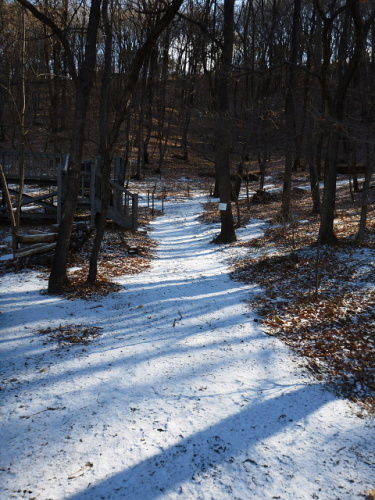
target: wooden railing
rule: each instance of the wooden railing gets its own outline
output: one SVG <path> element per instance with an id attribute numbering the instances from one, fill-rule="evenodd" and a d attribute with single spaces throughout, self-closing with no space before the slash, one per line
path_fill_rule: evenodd
<path id="1" fill-rule="evenodd" d="M 138 194 L 132 193 L 118 183 L 110 179 L 111 195 L 110 204 L 108 210 L 108 217 L 116 223 L 125 229 L 134 231 L 137 230 L 138 224 Z M 95 164 L 95 173 L 92 173 L 91 202 L 91 221 L 94 225 L 96 214 L 101 212 L 102 203 L 101 198 L 101 189 L 102 177 L 99 171 L 98 163 Z"/>
<path id="2" fill-rule="evenodd" d="M 57 186 L 47 193 L 41 193 L 34 196 L 23 193 L 22 198 L 22 206 L 32 204 L 39 207 L 39 212 L 23 212 L 22 215 L 37 218 L 54 218 L 56 222 L 60 222 L 66 197 L 66 185 L 69 155 L 61 154 L 25 152 L 11 152 L 1 151 L 0 156 L 0 163 L 3 167 L 7 184 L 21 184 L 22 162 L 24 162 L 24 184 L 51 186 Z M 91 210 L 91 222 L 94 223 L 95 215 L 101 211 L 101 189 L 100 158 L 93 160 L 87 160 L 82 163 L 78 207 Z M 136 230 L 138 226 L 138 195 L 131 193 L 118 182 L 110 181 L 112 193 L 108 215 L 113 221 L 126 229 Z M 121 166 L 124 167 L 122 159 L 116 158 L 114 171 L 117 178 L 121 178 Z M 0 216 L 7 216 L 8 207 L 6 207 L 3 199 L 3 206 L 0 206 Z M 18 195 L 19 188 L 9 189 L 10 195 Z"/>
<path id="3" fill-rule="evenodd" d="M 19 182 L 22 171 L 22 163 L 24 163 L 25 181 L 27 183 L 57 185 L 57 174 L 58 170 L 66 166 L 68 159 L 68 155 L 55 153 L 46 153 L 32 152 L 28 151 L 23 153 L 19 151 L 0 151 L 0 163 L 2 164 L 4 172 L 8 182 Z"/>

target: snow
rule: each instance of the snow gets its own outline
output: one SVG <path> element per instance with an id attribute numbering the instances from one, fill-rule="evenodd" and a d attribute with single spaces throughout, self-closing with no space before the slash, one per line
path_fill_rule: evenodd
<path id="1" fill-rule="evenodd" d="M 334 395 L 323 383 L 310 378 L 300 361 L 278 339 L 266 335 L 245 302 L 263 292 L 257 287 L 231 281 L 228 276 L 227 259 L 242 250 L 210 244 L 218 228 L 200 224 L 197 218 L 203 199 L 197 197 L 184 201 L 166 203 L 164 215 L 152 223 L 152 237 L 158 241 L 157 258 L 146 273 L 121 277 L 122 291 L 94 300 L 73 300 L 45 295 L 46 278 L 33 272 L 6 275 L 0 285 L 1 400 L 0 499 L 119 499 L 134 500 L 179 499 L 350 499 L 361 498 L 375 486 L 374 420 L 361 414 L 359 407 Z M 100 336 L 87 345 L 59 346 L 37 331 L 72 324 L 102 328 Z M 263 224 L 256 222 L 238 233 L 242 238 L 259 237 Z"/>
<path id="2" fill-rule="evenodd" d="M 8 254 L 0 256 L 0 261 L 5 261 L 12 260 L 13 258 L 13 254 Z"/>

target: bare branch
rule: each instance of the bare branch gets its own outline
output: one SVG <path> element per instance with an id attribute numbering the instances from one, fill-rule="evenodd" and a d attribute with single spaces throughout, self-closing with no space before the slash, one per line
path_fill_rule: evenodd
<path id="1" fill-rule="evenodd" d="M 49 27 L 59 40 L 63 47 L 66 54 L 69 71 L 73 79 L 76 80 L 77 78 L 77 74 L 74 62 L 74 57 L 69 44 L 68 40 L 61 29 L 55 24 L 53 20 L 44 14 L 39 10 L 31 3 L 27 0 L 17 0 L 18 3 L 28 10 L 31 14 L 45 25 Z"/>

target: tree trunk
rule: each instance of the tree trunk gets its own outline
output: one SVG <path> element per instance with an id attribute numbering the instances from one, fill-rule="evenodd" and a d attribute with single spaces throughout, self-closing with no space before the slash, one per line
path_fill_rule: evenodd
<path id="1" fill-rule="evenodd" d="M 325 164 L 324 173 L 324 188 L 323 199 L 321 209 L 321 221 L 319 235 L 320 244 L 334 245 L 338 243 L 337 238 L 334 233 L 334 217 L 336 193 L 336 182 L 339 145 L 341 138 L 341 134 L 336 131 L 332 131 L 329 137 L 328 144 L 327 160 Z"/>
<path id="2" fill-rule="evenodd" d="M 234 184 L 234 193 L 235 201 L 238 200 L 240 194 L 243 177 L 244 171 L 244 163 L 242 158 L 237 167 L 236 176 Z"/>
<path id="3" fill-rule="evenodd" d="M 315 214 L 320 214 L 321 212 L 320 192 L 318 172 L 312 154 L 308 159 L 310 182 L 311 192 L 313 204 L 312 213 Z"/>
<path id="4" fill-rule="evenodd" d="M 107 216 L 111 193 L 109 180 L 111 167 L 111 158 L 106 150 L 104 156 L 101 157 L 102 164 L 101 165 L 101 209 L 96 228 L 96 232 L 90 256 L 89 267 L 89 271 L 87 281 L 89 285 L 95 284 L 97 278 L 98 266 L 98 258 L 105 231 Z"/>
<path id="5" fill-rule="evenodd" d="M 0 164 L 0 179 L 2 183 L 3 187 L 3 193 L 5 197 L 5 201 L 8 209 L 12 233 L 12 251 L 14 255 L 16 251 L 18 243 L 18 228 L 15 217 L 12 202 L 10 196 L 7 181 L 3 169 L 1 162 Z"/>
<path id="6" fill-rule="evenodd" d="M 288 68 L 289 76 L 285 108 L 286 118 L 286 143 L 285 164 L 281 214 L 283 220 L 288 220 L 290 212 L 291 195 L 292 185 L 292 175 L 293 167 L 296 155 L 296 110 L 295 105 L 297 85 L 296 70 L 298 60 L 299 42 L 299 30 L 301 6 L 301 0 L 294 0 L 294 6 L 290 54 L 290 63 Z"/>
<path id="7" fill-rule="evenodd" d="M 84 141 L 84 134 L 90 94 L 93 82 L 94 72 L 96 64 L 96 43 L 100 17 L 100 12 L 101 0 L 92 0 L 86 39 L 85 57 L 76 83 L 76 97 L 73 127 L 73 133 L 70 152 L 70 159 L 67 176 L 67 194 L 58 233 L 58 239 L 50 275 L 49 280 L 48 292 L 52 294 L 60 294 L 69 282 L 67 276 L 67 261 L 71 235 L 76 209 L 80 185 L 80 174 Z"/>
<path id="8" fill-rule="evenodd" d="M 105 35 L 104 66 L 100 99 L 99 120 L 99 141 L 100 145 L 99 149 L 101 164 L 100 162 L 101 176 L 101 209 L 97 225 L 93 246 L 91 251 L 87 283 L 92 285 L 96 282 L 98 267 L 98 259 L 101 245 L 104 236 L 108 210 L 110 202 L 110 184 L 109 182 L 111 170 L 111 158 L 108 146 L 108 103 L 112 70 L 112 44 L 113 38 L 112 29 L 112 25 L 108 17 L 108 0 L 103 0 L 102 13 Z"/>
<path id="9" fill-rule="evenodd" d="M 361 214 L 359 227 L 356 239 L 358 243 L 362 243 L 365 237 L 366 226 L 368 206 L 368 195 L 370 187 L 371 179 L 374 171 L 375 163 L 375 149 L 371 153 L 369 161 L 367 163 L 367 167 L 365 175 L 365 179 L 363 187 L 362 195 Z"/>
<path id="10" fill-rule="evenodd" d="M 25 14 L 25 9 L 22 7 L 22 30 L 21 53 L 21 89 L 19 110 L 19 114 L 21 134 L 21 154 L 19 168 L 19 188 L 17 198 L 17 209 L 15 213 L 15 219 L 18 232 L 20 226 L 22 205 L 25 177 L 25 151 L 26 135 L 27 133 L 25 125 L 26 111 L 26 63 L 25 59 L 26 53 L 26 37 Z"/>
<path id="11" fill-rule="evenodd" d="M 328 161 L 325 167 L 324 178 L 324 192 L 321 213 L 321 222 L 319 236 L 321 244 L 327 244 L 332 245 L 337 244 L 338 240 L 334 233 L 334 219 L 336 188 L 336 183 L 339 143 L 342 138 L 341 126 L 345 114 L 344 111 L 348 89 L 357 69 L 365 48 L 365 38 L 368 32 L 369 28 L 375 17 L 375 9 L 364 23 L 358 2 L 351 2 L 341 8 L 348 8 L 351 14 L 354 28 L 354 36 L 355 40 L 354 47 L 347 59 L 346 66 L 342 67 L 334 98 L 333 100 L 328 92 L 327 81 L 327 73 L 331 56 L 330 37 L 330 29 L 332 18 L 324 16 L 320 11 L 325 23 L 323 42 L 323 55 L 324 63 L 321 81 L 323 98 L 328 103 L 327 108 L 331 116 L 331 131 L 329 136 L 328 151 Z M 341 35 L 346 38 L 346 32 Z"/>
<path id="12" fill-rule="evenodd" d="M 220 200 L 221 233 L 214 240 L 215 243 L 229 243 L 235 241 L 236 237 L 233 217 L 231 205 L 232 189 L 230 174 L 230 136 L 231 122 L 229 116 L 229 100 L 230 68 L 232 61 L 234 30 L 234 0 L 224 0 L 224 40 L 220 64 L 218 82 L 217 111 L 215 129 L 215 166 L 217 183 Z"/>
<path id="13" fill-rule="evenodd" d="M 103 9 L 103 16 L 106 26 L 106 60 L 102 88 L 102 104 L 100 118 L 101 128 L 100 143 L 102 166 L 102 206 L 95 239 L 90 259 L 90 264 L 89 275 L 87 281 L 90 284 L 94 284 L 97 276 L 97 263 L 101 245 L 105 231 L 105 227 L 108 209 L 110 201 L 110 189 L 109 180 L 111 168 L 111 157 L 114 145 L 119 133 L 123 121 L 125 120 L 130 98 L 135 88 L 143 63 L 147 59 L 154 48 L 159 36 L 168 26 L 172 21 L 180 6 L 183 0 L 174 0 L 163 16 L 152 29 L 149 36 L 134 58 L 132 71 L 127 82 L 123 105 L 117 118 L 111 130 L 108 129 L 108 114 L 109 112 L 107 104 L 110 86 L 112 41 L 112 36 L 111 27 L 107 18 L 107 0 L 104 0 Z M 144 140 L 140 137 L 140 141 Z"/>

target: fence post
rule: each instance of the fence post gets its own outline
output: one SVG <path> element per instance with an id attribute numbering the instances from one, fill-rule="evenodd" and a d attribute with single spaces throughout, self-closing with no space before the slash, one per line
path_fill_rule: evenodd
<path id="1" fill-rule="evenodd" d="M 91 208 L 90 213 L 90 223 L 93 227 L 95 225 L 96 209 L 96 174 L 98 162 L 96 157 L 92 162 L 91 165 L 90 189 L 90 204 Z"/>
<path id="2" fill-rule="evenodd" d="M 138 224 L 138 194 L 136 193 L 132 195 L 132 230 L 135 231 L 137 230 Z"/>
<path id="3" fill-rule="evenodd" d="M 152 191 L 152 216 L 154 216 L 155 202 L 155 197 L 156 185 L 155 185 Z"/>
<path id="4" fill-rule="evenodd" d="M 57 223 L 59 224 L 61 220 L 65 198 L 66 192 L 66 171 L 67 173 L 70 157 L 69 153 L 64 157 L 64 161 L 59 163 L 57 174 Z"/>

